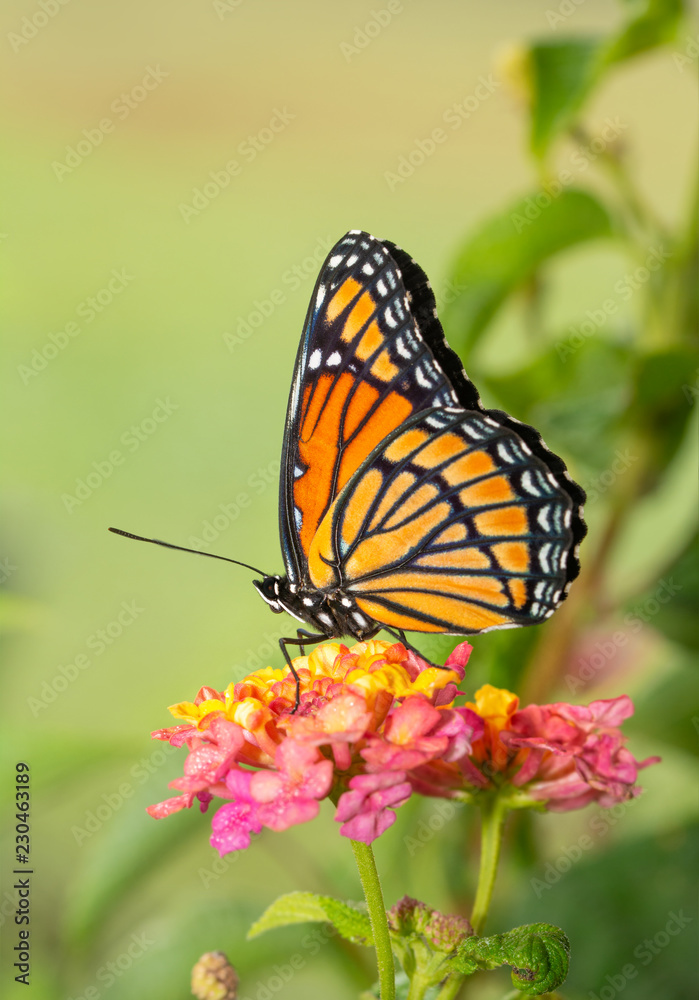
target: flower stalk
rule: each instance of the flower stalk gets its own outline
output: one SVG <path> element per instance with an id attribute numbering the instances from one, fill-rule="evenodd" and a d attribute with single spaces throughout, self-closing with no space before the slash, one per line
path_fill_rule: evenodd
<path id="1" fill-rule="evenodd" d="M 381 1000 L 395 1000 L 395 975 L 393 957 L 386 913 L 380 881 L 372 849 L 370 845 L 352 839 L 352 847 L 367 905 L 376 953 Z"/>
<path id="2" fill-rule="evenodd" d="M 478 885 L 470 922 L 476 935 L 481 935 L 488 914 L 496 877 L 505 820 L 510 807 L 502 797 L 496 794 L 492 796 L 483 796 L 481 803 L 481 847 Z"/>

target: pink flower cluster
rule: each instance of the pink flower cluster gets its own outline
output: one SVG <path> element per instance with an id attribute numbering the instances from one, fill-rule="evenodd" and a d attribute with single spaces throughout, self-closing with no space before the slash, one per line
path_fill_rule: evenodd
<path id="1" fill-rule="evenodd" d="M 290 671 L 261 670 L 222 692 L 202 687 L 195 700 L 170 708 L 182 724 L 153 733 L 154 737 L 188 749 L 183 776 L 170 783 L 180 794 L 148 809 L 158 819 L 199 802 L 203 812 L 215 797 L 224 803 L 213 816 L 211 844 L 223 854 L 249 846 L 250 836 L 265 827 L 279 831 L 314 818 L 324 797 L 334 801 L 341 834 L 369 844 L 396 821 L 395 810 L 415 792 L 433 796 L 467 799 L 506 785 L 520 790 L 532 805 L 543 800 L 550 809 L 574 809 L 596 800 L 605 807 L 635 794 L 636 771 L 656 759 L 638 764 L 624 746 L 618 725 L 634 711 L 630 699 L 623 697 L 580 707 L 561 704 L 518 709 L 517 696 L 487 685 L 476 692 L 476 701 L 457 708 L 453 703 L 472 648 L 466 642 L 458 645 L 442 669 L 431 666 L 400 644 L 372 641 L 351 647 L 329 642 L 293 662 L 301 681 L 299 709 L 294 710 L 296 686 Z"/>
<path id="2" fill-rule="evenodd" d="M 606 808 L 637 795 L 640 791 L 635 784 L 639 770 L 661 759 L 653 756 L 639 763 L 624 745 L 624 738 L 619 727 L 635 711 L 629 696 L 595 701 L 586 706 L 575 706 L 565 703 L 542 705 L 533 704 L 519 710 L 516 695 L 486 686 L 476 693 L 476 711 L 480 706 L 489 732 L 474 748 L 473 757 L 465 769 L 474 785 L 484 788 L 504 777 L 516 788 L 526 788 L 527 795 L 536 801 L 545 802 L 548 810 L 565 811 L 581 808 L 594 801 Z M 485 709 L 495 699 L 504 713 L 494 720 Z"/>

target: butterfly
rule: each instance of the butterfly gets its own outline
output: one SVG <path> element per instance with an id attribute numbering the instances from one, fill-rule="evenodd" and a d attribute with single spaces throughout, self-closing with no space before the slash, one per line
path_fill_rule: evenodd
<path id="1" fill-rule="evenodd" d="M 350 636 L 362 642 L 385 630 L 414 650 L 404 632 L 465 635 L 535 624 L 549 618 L 564 599 L 579 570 L 578 547 L 587 530 L 581 515 L 586 493 L 569 477 L 564 462 L 545 446 L 538 431 L 503 412 L 483 408 L 476 389 L 446 341 L 429 281 L 420 266 L 400 247 L 353 229 L 333 247 L 322 267 L 309 306 L 295 364 L 284 431 L 279 498 L 280 535 L 285 575 L 270 575 L 225 556 L 212 556 L 250 568 L 263 578 L 252 583 L 274 613 L 286 612 L 310 628 L 278 641 L 299 689 L 299 682 L 287 646 Z M 185 551 L 190 549 L 111 528 L 117 534 Z"/>
<path id="2" fill-rule="evenodd" d="M 407 644 L 405 631 L 464 635 L 534 624 L 547 619 L 564 599 L 579 570 L 578 547 L 587 530 L 581 515 L 586 494 L 569 476 L 563 461 L 546 448 L 538 432 L 501 411 L 484 409 L 476 389 L 446 341 L 428 278 L 416 262 L 395 244 L 352 229 L 332 248 L 320 271 L 307 314 L 295 364 L 284 431 L 279 500 L 280 534 L 285 573 L 252 581 L 274 613 L 286 612 L 314 631 L 299 628 L 296 636 L 279 640 L 288 665 L 292 666 L 287 646 L 348 636 L 362 641 L 384 629 Z"/>

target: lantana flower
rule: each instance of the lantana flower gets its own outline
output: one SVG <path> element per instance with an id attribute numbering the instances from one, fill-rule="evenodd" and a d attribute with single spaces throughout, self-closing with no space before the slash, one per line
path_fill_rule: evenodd
<path id="1" fill-rule="evenodd" d="M 638 795 L 641 790 L 635 785 L 639 770 L 659 761 L 660 757 L 651 757 L 639 763 L 626 748 L 620 726 L 635 711 L 629 696 L 595 701 L 586 706 L 575 706 L 568 704 L 530 705 L 520 710 L 517 695 L 485 684 L 476 694 L 476 702 L 470 705 L 484 721 L 484 737 L 475 742 L 469 762 L 462 761 L 465 773 L 480 789 L 507 782 L 518 788 L 524 788 L 533 800 L 545 803 L 548 810 L 567 811 L 595 802 L 605 808 Z"/>
<path id="2" fill-rule="evenodd" d="M 179 724 L 153 733 L 154 737 L 188 749 L 183 776 L 170 783 L 180 794 L 148 809 L 158 819 L 198 802 L 204 812 L 216 798 L 223 801 L 213 817 L 211 844 L 223 854 L 249 846 L 251 835 L 264 827 L 279 831 L 316 817 L 321 799 L 332 799 L 342 835 L 369 844 L 395 822 L 396 810 L 415 792 L 437 797 L 471 799 L 506 785 L 519 790 L 531 804 L 545 803 L 548 809 L 573 809 L 597 800 L 603 807 L 637 794 L 637 771 L 658 758 L 638 763 L 624 746 L 619 726 L 634 710 L 626 696 L 581 707 L 561 704 L 519 708 L 516 695 L 486 685 L 477 692 L 473 703 L 454 705 L 472 647 L 465 642 L 456 647 L 443 668 L 436 668 L 399 643 L 372 641 L 351 646 L 328 642 L 292 662 L 300 679 L 300 701 L 296 705 L 296 682 L 289 670 L 260 669 L 222 692 L 204 686 L 194 700 L 170 707 Z"/>

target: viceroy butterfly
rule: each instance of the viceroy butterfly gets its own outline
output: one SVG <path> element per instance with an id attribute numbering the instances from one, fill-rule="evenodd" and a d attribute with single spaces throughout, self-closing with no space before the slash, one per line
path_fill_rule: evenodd
<path id="1" fill-rule="evenodd" d="M 395 244 L 352 229 L 332 248 L 320 271 L 307 314 L 295 364 L 283 439 L 279 505 L 280 532 L 285 575 L 264 575 L 253 584 L 275 613 L 286 612 L 313 629 L 278 641 L 295 676 L 287 646 L 348 636 L 365 641 L 385 629 L 409 646 L 404 631 L 465 635 L 538 623 L 554 614 L 579 572 L 578 547 L 587 530 L 581 514 L 586 493 L 569 477 L 564 462 L 545 446 L 537 430 L 498 410 L 484 410 L 476 389 L 446 341 L 428 278 L 416 262 Z"/>
<path id="2" fill-rule="evenodd" d="M 405 641 L 404 631 L 469 634 L 536 623 L 548 618 L 563 600 L 579 570 L 578 547 L 586 532 L 581 509 L 586 494 L 569 476 L 563 461 L 547 449 L 537 431 L 502 412 L 483 409 L 477 391 L 445 339 L 428 279 L 414 260 L 395 244 L 353 229 L 334 246 L 323 265 L 309 307 L 296 360 L 284 432 L 279 505 L 281 543 L 286 574 L 253 582 L 274 612 L 286 611 L 316 631 L 280 641 L 288 663 L 286 645 L 350 635 L 364 641 L 385 628 Z"/>

